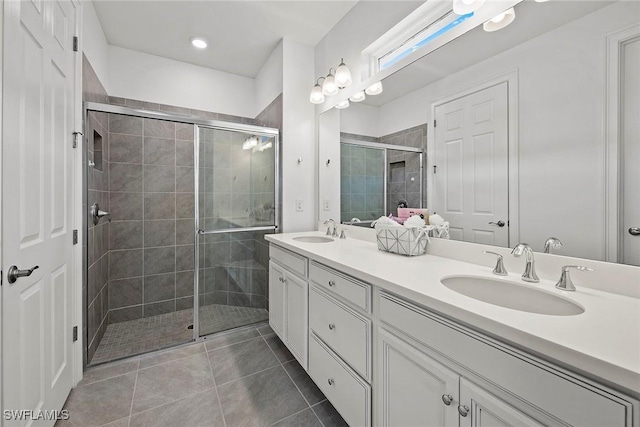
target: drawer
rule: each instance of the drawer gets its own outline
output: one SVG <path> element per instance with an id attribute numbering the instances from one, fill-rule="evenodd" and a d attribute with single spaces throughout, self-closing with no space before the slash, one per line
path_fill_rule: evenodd
<path id="1" fill-rule="evenodd" d="M 371 425 L 371 387 L 347 366 L 327 347 L 321 341 L 317 336 L 312 333 L 309 342 L 309 373 L 311 377 L 332 404 L 350 426 L 355 427 Z"/>
<path id="2" fill-rule="evenodd" d="M 455 361 L 466 368 L 508 391 L 534 407 L 539 408 L 570 425 L 582 426 L 627 425 L 626 419 L 631 410 L 631 401 L 621 396 L 614 395 L 545 362 L 442 318 L 415 305 L 388 294 L 381 292 L 380 303 L 380 320 L 414 339 L 423 345 Z"/>
<path id="3" fill-rule="evenodd" d="M 310 264 L 309 273 L 310 280 L 323 288 L 332 292 L 343 298 L 347 301 L 364 310 L 370 313 L 370 305 L 371 285 L 361 282 L 334 270 L 312 261 Z"/>
<path id="4" fill-rule="evenodd" d="M 307 258 L 304 257 L 288 250 L 277 246 L 273 244 L 270 244 L 269 254 L 271 259 L 274 260 L 287 269 L 297 274 L 303 278 L 307 279 L 308 263 Z"/>
<path id="5" fill-rule="evenodd" d="M 309 299 L 309 326 L 329 347 L 339 355 L 355 370 L 366 379 L 370 379 L 371 357 L 371 321 L 328 295 L 312 284 Z"/>

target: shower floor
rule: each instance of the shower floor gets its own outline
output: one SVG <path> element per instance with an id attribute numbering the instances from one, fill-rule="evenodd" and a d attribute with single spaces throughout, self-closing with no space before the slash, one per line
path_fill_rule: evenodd
<path id="1" fill-rule="evenodd" d="M 104 335 L 90 363 L 93 365 L 165 348 L 191 341 L 193 337 L 193 329 L 187 329 L 193 322 L 193 308 L 131 321 L 115 323 L 108 325 Z M 221 305 L 203 305 L 200 309 L 200 335 L 206 335 L 262 321 L 269 319 L 267 310 L 258 308 Z"/>

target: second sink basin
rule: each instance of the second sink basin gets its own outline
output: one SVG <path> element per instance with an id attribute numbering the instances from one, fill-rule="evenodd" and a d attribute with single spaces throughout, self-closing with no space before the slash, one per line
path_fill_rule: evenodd
<path id="1" fill-rule="evenodd" d="M 549 315 L 569 316 L 581 314 L 585 311 L 583 307 L 563 297 L 541 290 L 513 282 L 488 278 L 468 276 L 452 276 L 441 279 L 441 283 L 449 289 L 474 299 L 503 307 L 526 312 Z"/>
<path id="2" fill-rule="evenodd" d="M 335 240 L 334 239 L 330 237 L 318 236 L 301 236 L 297 237 L 294 237 L 293 240 L 309 243 L 327 243 L 332 242 Z"/>

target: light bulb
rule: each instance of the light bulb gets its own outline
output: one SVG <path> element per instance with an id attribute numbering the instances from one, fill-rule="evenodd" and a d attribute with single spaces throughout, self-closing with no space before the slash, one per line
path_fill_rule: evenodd
<path id="1" fill-rule="evenodd" d="M 330 73 L 331 74 L 328 74 L 323 83 L 322 87 L 322 91 L 323 95 L 327 96 L 331 96 L 336 95 L 339 91 L 339 89 L 335 81 L 335 79 L 334 75 Z"/>
<path id="2" fill-rule="evenodd" d="M 377 82 L 370 86 L 364 92 L 368 95 L 377 95 L 383 92 L 382 82 Z"/>
<path id="3" fill-rule="evenodd" d="M 510 8 L 504 12 L 497 15 L 493 18 L 485 22 L 483 26 L 484 31 L 488 32 L 492 32 L 497 31 L 504 28 L 513 22 L 515 18 L 515 12 L 514 8 Z"/>
<path id="4" fill-rule="evenodd" d="M 350 104 L 348 99 L 339 103 L 334 107 L 338 109 L 343 109 L 348 108 Z"/>
<path id="5" fill-rule="evenodd" d="M 204 39 L 196 37 L 192 37 L 191 40 L 192 45 L 197 48 L 200 49 L 204 49 L 206 48 L 208 44 L 207 43 Z"/>
<path id="6" fill-rule="evenodd" d="M 319 84 L 316 84 L 313 88 L 310 95 L 310 102 L 314 104 L 319 104 L 324 103 L 325 99 L 322 88 Z"/>
<path id="7" fill-rule="evenodd" d="M 485 2 L 485 0 L 453 0 L 453 12 L 458 15 L 465 15 L 477 11 Z"/>
<path id="8" fill-rule="evenodd" d="M 349 98 L 350 101 L 355 102 L 361 102 L 365 100 L 365 95 L 364 91 L 360 91 Z"/>
<path id="9" fill-rule="evenodd" d="M 335 78 L 336 85 L 340 88 L 344 88 L 348 86 L 352 83 L 352 77 L 349 69 L 344 62 L 342 58 L 341 62 L 336 71 Z"/>

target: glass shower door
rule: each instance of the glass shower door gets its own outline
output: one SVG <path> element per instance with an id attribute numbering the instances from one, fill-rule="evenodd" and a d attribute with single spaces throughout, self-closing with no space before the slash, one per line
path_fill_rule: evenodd
<path id="1" fill-rule="evenodd" d="M 198 127 L 198 155 L 196 172 L 198 201 L 196 222 L 198 310 L 197 322 L 198 334 L 202 336 L 268 319 L 268 245 L 264 238 L 265 234 L 275 232 L 278 224 L 277 193 L 277 130 L 249 127 L 241 129 Z"/>

